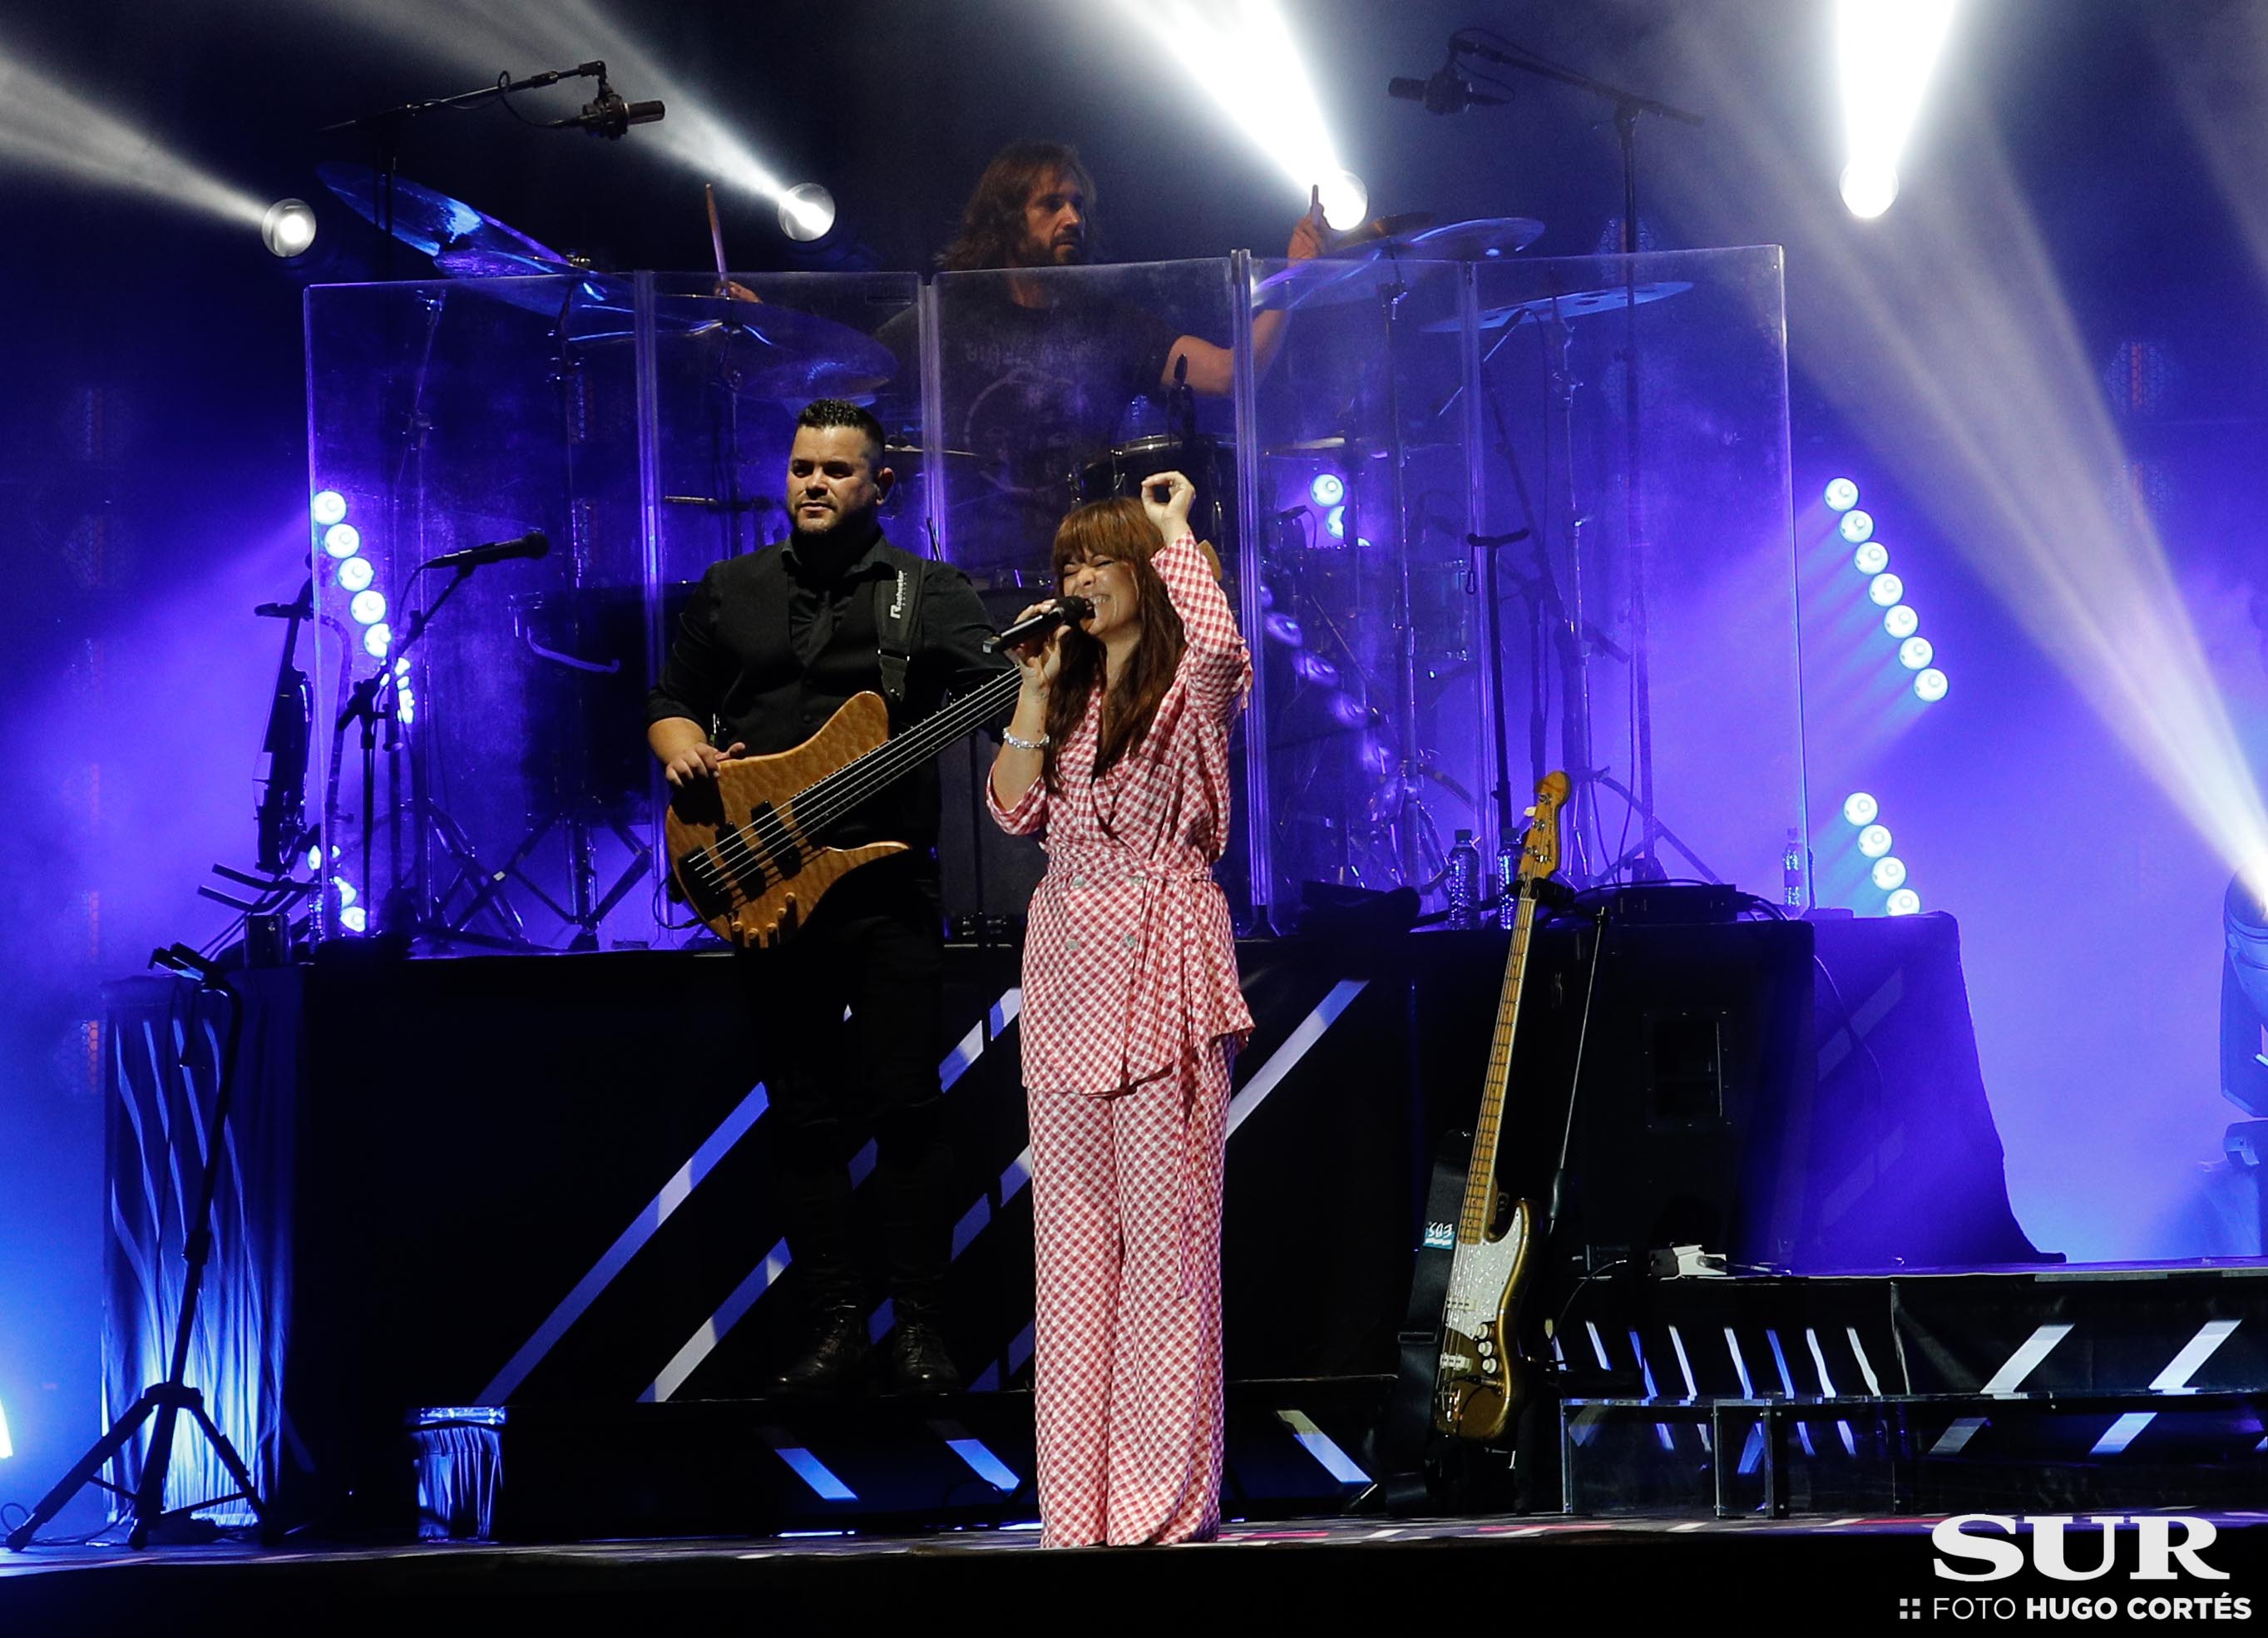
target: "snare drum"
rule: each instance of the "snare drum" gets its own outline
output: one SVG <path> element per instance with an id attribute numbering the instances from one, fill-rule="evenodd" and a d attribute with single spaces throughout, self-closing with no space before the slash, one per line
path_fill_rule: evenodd
<path id="1" fill-rule="evenodd" d="M 1197 493 L 1189 513 L 1192 533 L 1212 544 L 1232 575 L 1236 563 L 1237 508 L 1235 451 L 1231 444 L 1209 433 L 1185 439 L 1167 434 L 1146 437 L 1115 446 L 1108 454 L 1086 464 L 1079 472 L 1077 488 L 1080 500 L 1090 502 L 1116 496 L 1137 496 L 1145 481 L 1161 473 L 1178 470 L 1189 479 Z"/>

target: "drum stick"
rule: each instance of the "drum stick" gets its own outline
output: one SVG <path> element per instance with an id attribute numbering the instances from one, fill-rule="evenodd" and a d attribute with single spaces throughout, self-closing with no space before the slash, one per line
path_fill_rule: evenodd
<path id="1" fill-rule="evenodd" d="M 722 240 L 721 227 L 713 183 L 704 185 L 708 222 L 711 239 L 718 281 L 718 293 L 721 296 L 727 294 L 729 282 L 725 255 Z"/>

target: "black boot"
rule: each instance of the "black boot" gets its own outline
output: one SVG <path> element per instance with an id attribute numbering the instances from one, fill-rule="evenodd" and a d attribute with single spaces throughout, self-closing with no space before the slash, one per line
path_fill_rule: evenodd
<path id="1" fill-rule="evenodd" d="M 917 1395 L 944 1395 L 960 1391 L 963 1379 L 947 1351 L 937 1317 L 925 1310 L 909 1309 L 898 1304 L 896 1332 L 891 1353 L 892 1375 L 897 1392 Z"/>
<path id="2" fill-rule="evenodd" d="M 833 1308 L 819 1314 L 813 1346 L 804 1356 L 773 1377 L 770 1385 L 773 1394 L 792 1396 L 816 1396 L 851 1391 L 862 1383 L 868 1349 L 865 1318 L 857 1308 Z"/>

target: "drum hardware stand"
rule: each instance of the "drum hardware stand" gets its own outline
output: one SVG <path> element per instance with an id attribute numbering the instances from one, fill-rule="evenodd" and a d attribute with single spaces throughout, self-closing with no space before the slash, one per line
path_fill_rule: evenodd
<path id="1" fill-rule="evenodd" d="M 1636 793 L 1632 801 L 1641 824 L 1640 844 L 1628 860 L 1638 879 L 1659 879 L 1663 873 L 1655 856 L 1655 842 L 1668 837 L 1655 814 L 1650 689 L 1650 638 L 1645 520 L 1636 260 L 1639 253 L 1637 129 L 1641 115 L 1651 114 L 1699 129 L 1705 121 L 1692 113 L 1559 66 L 1499 37 L 1502 47 L 1471 38 L 1469 29 L 1452 37 L 1451 63 L 1460 53 L 1575 87 L 1610 102 L 1620 154 L 1623 188 L 1621 250 L 1624 260 L 1624 445 L 1625 537 L 1631 631 L 1631 682 L 1636 731 Z M 1579 566 L 1576 603 L 1580 619 L 1581 602 Z"/>
<path id="2" fill-rule="evenodd" d="M 226 1139 L 242 1030 L 244 1003 L 217 966 L 178 943 L 152 954 L 150 964 L 196 978 L 198 992 L 224 1000 L 229 1010 L 198 1201 L 182 1246 L 186 1269 L 166 1376 L 144 1391 L 5 1540 L 11 1552 L 31 1546 L 38 1531 L 89 1483 L 122 1497 L 130 1494 L 98 1475 L 130 1443 L 144 1422 L 155 1418 L 151 1439 L 134 1491 L 129 1546 L 139 1551 L 156 1536 L 186 1535 L 195 1513 L 239 1499 L 248 1506 L 266 1538 L 273 1524 L 247 1465 L 209 1412 L 202 1391 L 187 1383 L 189 1349 L 202 1284 L 213 1245 L 212 1220 L 225 1155 L 237 1152 Z M 165 1487 L 174 1453 L 176 1424 L 184 1412 L 191 1418 L 236 1487 L 228 1493 L 180 1508 L 165 1508 Z"/>
<path id="3" fill-rule="evenodd" d="M 1398 276 L 1379 291 L 1386 368 L 1388 457 L 1395 516 L 1395 604 L 1398 618 L 1400 685 L 1396 723 L 1400 737 L 1395 823 L 1396 853 L 1404 882 L 1425 890 L 1430 884 L 1428 851 L 1439 854 L 1438 831 L 1419 793 L 1423 759 L 1418 749 L 1417 638 L 1411 575 L 1407 490 L 1407 441 L 1402 423 L 1397 342 L 1399 309 L 1409 291 Z M 1350 535 L 1358 527 L 1351 507 L 1345 521 Z"/>
<path id="4" fill-rule="evenodd" d="M 415 612 L 405 632 L 372 674 L 354 686 L 347 705 L 335 723 L 334 766 L 337 760 L 337 748 L 350 724 L 360 723 L 359 740 L 362 771 L 362 874 L 364 883 L 372 882 L 379 723 L 384 721 L 389 758 L 400 756 L 399 667 L 451 595 L 470 577 L 476 565 L 459 564 L 451 581 L 433 601 Z M 384 895 L 374 931 L 409 936 L 427 933 L 504 948 L 530 948 L 515 912 L 499 911 L 510 929 L 505 939 L 493 940 L 428 919 L 421 894 L 400 884 Z M 490 876 L 459 827 L 418 791 L 414 790 L 409 806 L 423 826 L 430 826 L 458 862 L 460 882 L 467 875 L 485 879 Z M 399 862 L 398 834 L 402 805 L 394 803 L 388 819 L 398 838 L 394 859 Z"/>
<path id="5" fill-rule="evenodd" d="M 516 880 L 563 923 L 578 930 L 565 948 L 572 953 L 596 950 L 600 924 L 644 877 L 653 861 L 653 846 L 602 804 L 586 799 L 553 808 L 526 834 L 502 869 L 483 881 L 460 916 L 466 922 L 499 899 L 506 879 Z M 519 868 L 556 830 L 564 827 L 569 874 L 569 903 L 563 906 Z M 593 835 L 600 826 L 611 830 L 632 855 L 602 896 L 595 896 L 597 875 Z"/>

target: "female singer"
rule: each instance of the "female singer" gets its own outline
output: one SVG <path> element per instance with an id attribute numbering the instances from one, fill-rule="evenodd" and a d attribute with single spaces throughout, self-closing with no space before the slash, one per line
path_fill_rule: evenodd
<path id="1" fill-rule="evenodd" d="M 1219 1245 L 1230 1051 L 1253 1027 L 1239 986 L 1227 902 L 1210 873 L 1226 845 L 1231 802 L 1226 742 L 1251 680 L 1251 659 L 1218 580 L 1218 562 L 1188 531 L 1192 484 L 1171 472 L 1145 481 L 1142 500 L 1118 498 L 1079 507 L 1059 527 L 1052 551 L 1061 593 L 1089 600 L 1093 613 L 1018 651 L 1023 688 L 987 786 L 993 816 L 1011 834 L 1042 833 L 1049 869 L 1032 897 L 1023 966 L 1022 1051 L 1032 1136 L 1037 1260 L 1036 1413 L 1042 1544 L 1121 1546 L 1209 1538 L 1217 1529 L 1223 1449 Z"/>

